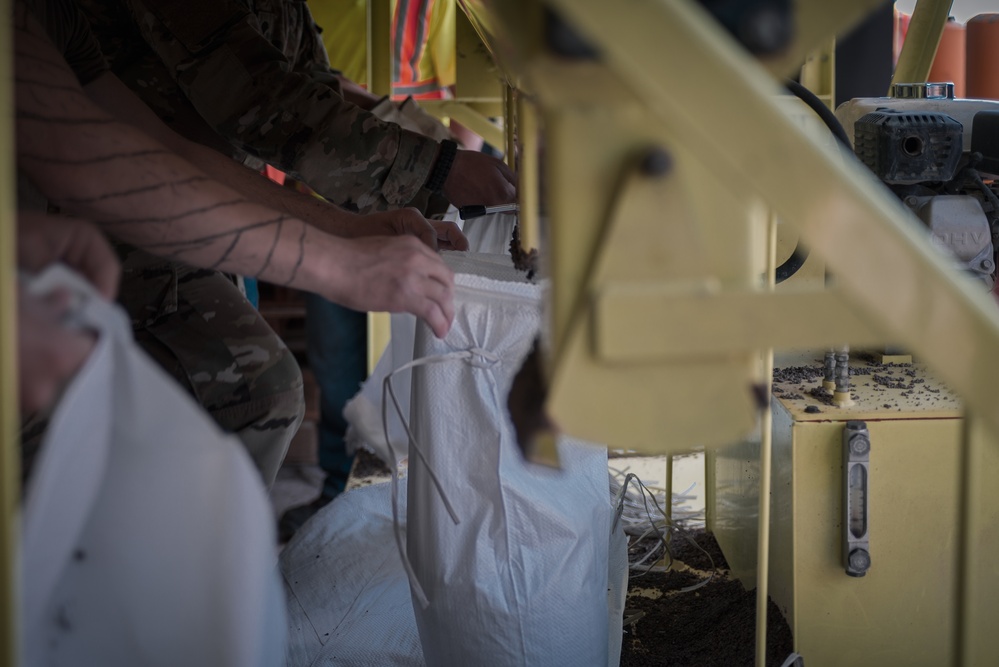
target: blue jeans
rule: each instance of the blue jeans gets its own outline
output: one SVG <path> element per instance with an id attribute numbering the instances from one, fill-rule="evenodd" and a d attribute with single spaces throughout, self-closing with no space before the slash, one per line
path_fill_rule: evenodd
<path id="1" fill-rule="evenodd" d="M 343 415 L 344 406 L 358 391 L 367 374 L 367 314 L 351 310 L 312 294 L 306 294 L 306 323 L 308 363 L 317 381 L 320 391 L 320 414 L 318 452 L 319 464 L 326 474 L 322 495 L 330 500 L 344 490 L 354 457 L 347 454 L 345 446 L 347 423 Z"/>

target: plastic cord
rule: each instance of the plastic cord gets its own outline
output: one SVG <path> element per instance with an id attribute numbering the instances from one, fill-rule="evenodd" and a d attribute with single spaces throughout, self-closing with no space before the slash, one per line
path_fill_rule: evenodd
<path id="1" fill-rule="evenodd" d="M 633 481 L 638 488 L 642 499 L 642 508 L 647 519 L 646 528 L 643 532 L 625 530 L 633 534 L 640 534 L 635 543 L 641 542 L 652 534 L 656 534 L 657 542 L 647 552 L 634 562 L 629 564 L 629 569 L 639 571 L 635 578 L 653 571 L 667 571 L 674 563 L 667 536 L 676 533 L 685 539 L 706 556 L 711 564 L 711 572 L 707 578 L 691 586 L 682 588 L 677 592 L 692 592 L 710 583 L 714 578 L 717 568 L 710 554 L 700 545 L 663 510 L 656 495 L 633 473 L 627 473 L 619 491 L 614 495 L 615 519 L 612 526 L 615 530 L 622 517 L 627 498 L 628 487 Z M 661 548 L 665 550 L 669 563 L 662 569 L 653 565 L 642 567 L 649 559 L 659 554 Z M 659 528 L 660 520 L 653 518 L 648 502 L 649 498 L 665 524 L 666 534 Z M 638 503 L 633 500 L 627 503 L 634 509 L 638 509 Z M 686 499 L 693 485 L 679 497 Z M 638 524 L 633 518 L 632 528 Z"/>
<path id="2" fill-rule="evenodd" d="M 803 657 L 799 654 L 793 651 L 782 664 L 781 667 L 792 667 L 799 664 L 799 659 L 802 666 L 804 664 Z"/>
<path id="3" fill-rule="evenodd" d="M 403 532 L 399 519 L 398 496 L 399 461 L 400 457 L 393 444 L 389 434 L 387 403 L 384 396 L 388 396 L 406 432 L 410 448 L 415 451 L 426 470 L 454 525 L 460 524 L 460 520 L 435 472 L 420 447 L 401 408 L 392 384 L 392 379 L 395 374 L 420 366 L 481 357 L 492 362 L 498 361 L 498 356 L 485 350 L 474 348 L 469 350 L 459 351 L 436 356 L 417 359 L 400 366 L 388 374 L 383 381 L 382 424 L 387 444 L 394 460 L 394 468 L 391 478 L 391 501 L 395 540 L 414 595 L 424 609 L 429 605 L 429 601 L 410 561 L 403 540 Z"/>

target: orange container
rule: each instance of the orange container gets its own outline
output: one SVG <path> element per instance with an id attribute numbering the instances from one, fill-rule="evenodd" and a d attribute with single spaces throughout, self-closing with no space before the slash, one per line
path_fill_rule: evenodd
<path id="1" fill-rule="evenodd" d="M 906 36 L 909 24 L 912 16 L 899 11 L 895 8 L 894 13 L 893 52 L 893 66 L 897 63 L 900 52 Z"/>
<path id="2" fill-rule="evenodd" d="M 936 55 L 928 77 L 928 82 L 953 82 L 955 97 L 964 99 L 966 88 L 966 26 L 951 18 L 945 25 Z"/>
<path id="3" fill-rule="evenodd" d="M 988 13 L 976 16 L 968 21 L 966 28 L 967 32 L 966 43 L 966 94 L 970 98 L 999 100 L 999 37 L 999 13 Z"/>

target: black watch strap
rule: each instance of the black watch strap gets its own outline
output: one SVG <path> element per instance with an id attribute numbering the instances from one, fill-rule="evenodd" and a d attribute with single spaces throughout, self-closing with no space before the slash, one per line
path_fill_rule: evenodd
<path id="1" fill-rule="evenodd" d="M 436 193 L 441 192 L 453 165 L 457 152 L 457 143 L 450 140 L 443 140 L 440 144 L 439 152 L 436 161 L 424 186 L 431 191 Z"/>

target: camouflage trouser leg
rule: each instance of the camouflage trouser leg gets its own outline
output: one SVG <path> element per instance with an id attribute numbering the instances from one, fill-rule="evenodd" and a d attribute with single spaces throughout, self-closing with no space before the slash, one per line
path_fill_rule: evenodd
<path id="1" fill-rule="evenodd" d="M 124 252 L 124 270 L 120 300 L 132 318 L 137 342 L 190 392 L 224 430 L 234 433 L 242 440 L 268 487 L 272 484 L 289 445 L 304 416 L 303 382 L 299 367 L 290 351 L 228 278 L 215 271 L 195 269 L 151 257 L 139 251 Z"/>

